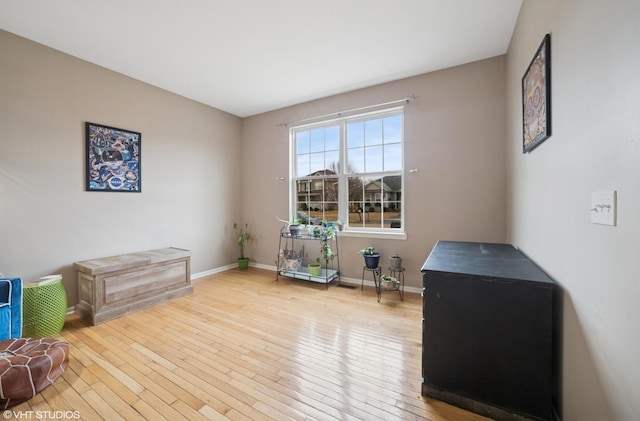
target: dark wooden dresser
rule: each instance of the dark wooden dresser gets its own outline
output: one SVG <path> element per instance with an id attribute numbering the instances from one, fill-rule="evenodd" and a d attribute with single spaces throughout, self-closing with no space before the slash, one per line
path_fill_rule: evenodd
<path id="1" fill-rule="evenodd" d="M 509 244 L 499 244 L 439 241 L 431 252 L 423 267 L 423 374 L 422 394 L 453 404 L 495 419 L 532 419 L 555 420 L 560 407 L 560 357 L 561 293 L 556 283 L 521 252 Z"/>

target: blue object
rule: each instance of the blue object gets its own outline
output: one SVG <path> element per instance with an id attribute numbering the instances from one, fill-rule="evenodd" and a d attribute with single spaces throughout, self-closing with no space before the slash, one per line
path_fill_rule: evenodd
<path id="1" fill-rule="evenodd" d="M 22 280 L 19 278 L 0 278 L 0 340 L 22 337 Z"/>

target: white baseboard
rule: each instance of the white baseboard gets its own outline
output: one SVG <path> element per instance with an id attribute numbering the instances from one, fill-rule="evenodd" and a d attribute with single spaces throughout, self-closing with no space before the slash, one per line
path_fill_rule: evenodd
<path id="1" fill-rule="evenodd" d="M 197 273 L 191 274 L 191 279 L 192 281 L 211 275 L 223 272 L 237 267 L 237 263 L 224 266 Z M 341 276 L 341 282 L 357 286 L 358 285 L 362 285 L 362 279 L 359 279 Z M 260 269 L 269 270 L 274 272 L 276 271 L 276 267 L 272 265 L 268 265 L 257 263 L 250 263 L 250 267 L 254 267 Z M 413 287 L 409 286 L 405 286 L 405 292 L 418 293 L 418 294 L 422 293 L 422 288 Z M 363 284 L 371 287 L 375 286 L 373 280 L 365 280 Z M 71 315 L 75 313 L 75 306 L 67 308 L 67 315 Z"/>
<path id="2" fill-rule="evenodd" d="M 363 285 L 362 279 L 351 278 L 349 277 L 341 276 L 339 281 L 349 284 L 356 285 Z M 253 267 L 266 270 L 276 271 L 276 266 L 272 265 L 268 265 L 256 263 L 257 264 L 250 263 L 250 267 Z M 408 292 L 422 294 L 422 288 L 415 287 L 409 286 L 405 286 L 405 292 Z M 363 284 L 371 287 L 375 287 L 373 280 L 369 280 L 365 279 Z M 232 265 L 229 267 L 232 268 L 236 266 Z"/>
<path id="3" fill-rule="evenodd" d="M 197 279 L 218 273 L 220 273 L 234 268 L 237 267 L 237 264 L 231 264 L 229 265 L 228 265 L 212 269 L 202 272 L 196 273 L 192 273 L 191 275 L 191 279 L 192 281 Z"/>

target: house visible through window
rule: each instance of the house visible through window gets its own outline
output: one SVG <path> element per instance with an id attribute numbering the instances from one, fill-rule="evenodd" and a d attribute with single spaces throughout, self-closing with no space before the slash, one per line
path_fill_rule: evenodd
<path id="1" fill-rule="evenodd" d="M 402 229 L 404 217 L 403 212 L 403 108 L 394 109 L 343 118 L 302 126 L 292 127 L 290 131 L 292 143 L 292 208 L 297 217 L 313 224 L 319 224 L 325 221 L 340 221 L 348 231 L 378 231 Z"/>

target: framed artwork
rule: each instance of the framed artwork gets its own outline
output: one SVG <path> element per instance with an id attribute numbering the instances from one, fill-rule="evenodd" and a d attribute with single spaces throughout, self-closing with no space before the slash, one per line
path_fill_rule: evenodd
<path id="1" fill-rule="evenodd" d="M 86 160 L 87 166 L 86 187 L 87 191 L 123 192 L 141 192 L 141 133 L 93 123 L 86 122 Z"/>
<path id="2" fill-rule="evenodd" d="M 550 34 L 546 34 L 541 44 L 522 78 L 523 136 L 523 153 L 528 153 L 551 136 L 551 65 Z"/>

